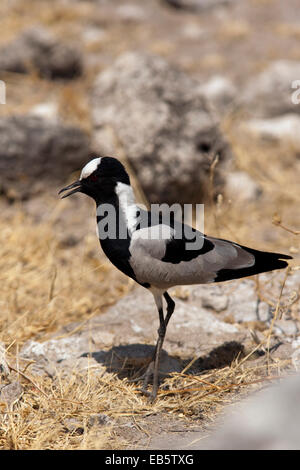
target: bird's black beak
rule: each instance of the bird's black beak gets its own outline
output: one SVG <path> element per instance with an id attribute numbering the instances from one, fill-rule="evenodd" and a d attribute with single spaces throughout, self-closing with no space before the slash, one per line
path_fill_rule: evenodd
<path id="1" fill-rule="evenodd" d="M 77 192 L 80 192 L 82 187 L 82 184 L 80 180 L 78 180 L 73 183 L 61 189 L 58 194 L 60 194 L 63 192 L 73 189 L 73 190 L 63 196 L 62 195 L 62 199 L 67 197 Z"/>

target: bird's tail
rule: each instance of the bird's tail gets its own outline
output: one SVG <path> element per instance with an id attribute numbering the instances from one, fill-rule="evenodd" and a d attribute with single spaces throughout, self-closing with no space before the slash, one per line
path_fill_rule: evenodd
<path id="1" fill-rule="evenodd" d="M 288 255 L 277 253 L 265 252 L 257 250 L 242 246 L 239 246 L 244 250 L 253 255 L 255 260 L 253 265 L 249 267 L 245 267 L 233 269 L 221 269 L 218 273 L 217 279 L 215 279 L 215 282 L 219 282 L 227 280 L 240 278 L 255 275 L 260 273 L 267 272 L 279 269 L 283 269 L 288 266 L 288 262 L 283 260 L 293 259 Z"/>

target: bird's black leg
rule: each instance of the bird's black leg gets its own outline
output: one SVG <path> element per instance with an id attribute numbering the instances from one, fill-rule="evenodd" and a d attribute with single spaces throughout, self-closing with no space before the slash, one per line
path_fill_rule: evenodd
<path id="1" fill-rule="evenodd" d="M 151 400 L 155 400 L 157 394 L 158 388 L 158 384 L 159 366 L 161 351 L 165 336 L 168 323 L 174 311 L 175 307 L 175 303 L 166 291 L 164 294 L 163 294 L 167 302 L 167 313 L 164 319 L 163 313 L 162 302 L 158 307 L 160 325 L 158 331 L 158 338 L 154 353 L 153 358 L 146 371 L 143 384 L 141 391 L 145 394 L 150 395 L 147 391 L 147 387 L 149 382 L 150 377 L 153 373 L 153 387 L 151 395 L 150 393 Z"/>
<path id="2" fill-rule="evenodd" d="M 162 308 L 160 309 L 159 310 L 159 315 L 160 325 L 158 331 L 158 338 L 155 351 L 154 365 L 153 376 L 153 385 L 152 392 L 150 396 L 151 400 L 155 400 L 157 394 L 158 388 L 158 384 L 159 366 L 161 351 L 165 336 L 166 330 L 166 326 L 163 314 L 163 312 Z"/>
<path id="3" fill-rule="evenodd" d="M 174 311 L 175 307 L 175 303 L 173 299 L 170 296 L 167 291 L 163 294 L 167 304 L 167 314 L 165 320 L 165 326 L 167 327 L 169 321 Z"/>

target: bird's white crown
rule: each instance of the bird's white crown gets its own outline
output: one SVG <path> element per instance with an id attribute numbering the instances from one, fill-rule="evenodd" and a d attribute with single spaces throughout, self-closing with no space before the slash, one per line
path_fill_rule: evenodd
<path id="1" fill-rule="evenodd" d="M 88 162 L 84 167 L 81 172 L 80 179 L 81 180 L 88 177 L 89 176 L 95 171 L 100 163 L 101 159 L 101 157 L 97 157 L 99 158 L 95 158 Z"/>

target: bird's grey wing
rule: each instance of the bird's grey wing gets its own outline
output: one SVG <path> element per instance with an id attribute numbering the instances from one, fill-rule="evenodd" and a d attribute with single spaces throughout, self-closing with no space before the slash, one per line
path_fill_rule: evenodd
<path id="1" fill-rule="evenodd" d="M 224 263 L 218 270 L 214 282 L 218 282 L 250 276 L 264 272 L 286 268 L 289 264 L 283 260 L 293 259 L 289 255 L 271 252 L 267 252 L 253 249 L 230 241 L 208 237 L 208 239 L 212 241 L 218 251 L 222 252 L 222 255 Z M 229 251 L 225 255 L 225 250 Z"/>
<path id="2" fill-rule="evenodd" d="M 278 258 L 289 258 L 288 256 L 258 251 L 226 240 L 206 236 L 190 227 L 190 233 L 178 233 L 178 225 L 172 227 L 162 224 L 138 230 L 133 234 L 129 250 L 131 254 L 130 263 L 138 279 L 150 284 L 164 286 L 218 282 L 248 276 L 262 272 L 285 267 L 287 263 Z"/>

